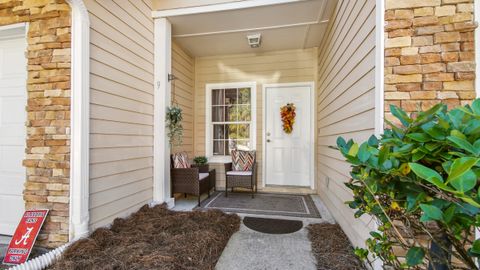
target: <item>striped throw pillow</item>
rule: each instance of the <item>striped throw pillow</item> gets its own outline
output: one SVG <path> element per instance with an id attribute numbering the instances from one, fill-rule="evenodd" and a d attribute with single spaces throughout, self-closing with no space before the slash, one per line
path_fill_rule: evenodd
<path id="1" fill-rule="evenodd" d="M 189 168 L 191 167 L 189 161 L 188 162 L 188 157 L 186 152 L 182 152 L 178 153 L 174 153 L 172 158 L 173 160 L 173 167 L 176 168 Z"/>
<path id="2" fill-rule="evenodd" d="M 255 158 L 255 151 L 247 151 L 237 150 L 235 149 L 231 151 L 232 161 L 232 166 L 234 171 L 252 171 L 253 169 L 254 162 Z"/>

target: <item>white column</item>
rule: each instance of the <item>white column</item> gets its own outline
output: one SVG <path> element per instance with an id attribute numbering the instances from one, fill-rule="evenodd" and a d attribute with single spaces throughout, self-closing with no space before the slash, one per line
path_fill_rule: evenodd
<path id="1" fill-rule="evenodd" d="M 171 95 L 171 85 L 168 80 L 168 76 L 171 72 L 171 23 L 165 18 L 156 18 L 155 23 L 154 62 L 154 73 L 155 77 L 154 88 L 154 182 L 153 199 L 154 203 L 168 203 L 169 207 L 173 207 L 174 201 L 170 193 L 170 146 L 168 141 L 166 123 L 165 125 L 166 108 L 170 105 Z"/>
<path id="2" fill-rule="evenodd" d="M 89 71 L 90 60 L 89 53 L 89 37 L 90 33 L 88 12 L 82 0 L 67 0 L 72 9 L 72 24 L 71 81 L 71 137 L 70 184 L 70 205 L 69 240 L 74 240 L 86 236 L 89 231 L 89 115 L 89 80 L 90 76 Z"/>

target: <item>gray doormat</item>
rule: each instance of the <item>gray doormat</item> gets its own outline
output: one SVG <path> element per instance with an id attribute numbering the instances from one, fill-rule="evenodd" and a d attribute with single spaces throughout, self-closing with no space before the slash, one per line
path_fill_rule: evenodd
<path id="1" fill-rule="evenodd" d="M 273 234 L 287 234 L 295 232 L 299 230 L 303 227 L 303 222 L 298 220 L 273 219 L 267 218 L 250 217 L 246 216 L 248 217 L 244 217 L 243 222 L 245 226 L 253 230 L 264 233 Z"/>
<path id="2" fill-rule="evenodd" d="M 217 192 L 208 199 L 203 201 L 200 206 L 195 209 L 218 209 L 227 212 L 252 214 L 286 216 L 310 218 L 321 218 L 320 214 L 313 201 L 309 195 L 282 194 L 264 193 L 256 193 L 254 198 L 251 198 L 251 193 L 241 193 L 237 192 L 233 193 L 228 192 L 228 197 L 225 197 L 225 192 Z"/>

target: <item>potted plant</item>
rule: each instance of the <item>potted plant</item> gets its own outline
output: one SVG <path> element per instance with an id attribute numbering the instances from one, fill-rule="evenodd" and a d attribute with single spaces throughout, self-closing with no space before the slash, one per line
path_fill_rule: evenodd
<path id="1" fill-rule="evenodd" d="M 168 129 L 168 131 L 167 135 L 169 139 L 170 144 L 172 148 L 181 145 L 183 140 L 183 132 L 182 119 L 183 121 L 182 109 L 178 106 L 175 105 L 167 108 L 166 119 L 166 125 Z"/>
<path id="2" fill-rule="evenodd" d="M 207 173 L 209 172 L 209 168 L 208 161 L 207 157 L 203 156 L 196 156 L 193 160 L 194 164 L 193 165 L 194 167 L 198 167 L 199 168 L 199 172 L 203 173 Z"/>

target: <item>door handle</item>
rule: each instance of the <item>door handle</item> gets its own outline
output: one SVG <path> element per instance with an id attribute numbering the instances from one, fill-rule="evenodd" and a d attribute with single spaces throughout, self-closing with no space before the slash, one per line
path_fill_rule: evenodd
<path id="1" fill-rule="evenodd" d="M 271 140 L 269 139 L 267 139 L 267 142 L 271 142 Z"/>

